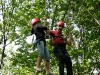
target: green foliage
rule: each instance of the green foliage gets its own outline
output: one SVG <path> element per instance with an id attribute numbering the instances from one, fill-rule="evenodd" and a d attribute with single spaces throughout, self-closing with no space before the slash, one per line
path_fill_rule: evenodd
<path id="1" fill-rule="evenodd" d="M 0 5 L 4 6 L 3 12 L 1 9 L 0 9 L 3 13 L 3 22 L 0 22 L 0 45 L 3 44 L 4 35 L 6 36 L 7 42 L 10 42 L 10 44 L 14 42 L 15 42 L 15 46 L 17 45 L 21 46 L 14 52 L 13 53 L 13 48 L 8 48 L 10 49 L 9 53 L 11 53 L 11 57 L 9 57 L 10 66 L 8 68 L 4 63 L 3 68 L 4 70 L 9 71 L 10 71 L 11 74 L 10 75 L 29 75 L 34 73 L 35 72 L 34 68 L 36 65 L 36 61 L 38 54 L 37 49 L 36 51 L 32 51 L 32 48 L 33 44 L 28 44 L 26 41 L 26 37 L 30 35 L 30 23 L 31 19 L 35 17 L 40 18 L 42 24 L 44 24 L 44 18 L 45 14 L 48 20 L 47 25 L 48 28 L 53 29 L 53 28 L 58 21 L 61 20 L 65 22 L 67 27 L 68 28 L 64 28 L 64 34 L 65 32 L 68 37 L 69 31 L 71 31 L 72 29 L 73 35 L 73 41 L 72 46 L 68 47 L 67 45 L 66 47 L 73 61 L 73 72 L 75 73 L 74 75 L 94 74 L 93 71 L 94 69 L 99 70 L 100 68 L 100 40 L 100 15 L 100 1 L 98 0 L 54 0 L 8 0 L 8 5 L 5 5 L 6 2 L 2 1 L 2 2 Z M 47 45 L 51 56 L 50 67 L 51 71 L 57 75 L 58 75 L 58 62 L 54 55 L 52 50 L 53 48 L 51 45 L 51 38 L 48 42 L 47 40 Z M 0 71 L 2 75 L 8 75 L 10 74 L 8 74 L 2 70 Z M 44 63 L 42 61 L 42 65 L 41 68 L 43 68 L 44 68 Z M 0 46 L 0 54 L 2 53 L 2 49 Z M 9 52 L 6 52 L 8 49 L 5 50 L 6 54 Z M 43 70 L 43 74 L 45 74 L 45 73 L 44 69 Z M 7 58 L 7 57 L 8 56 L 4 57 Z M 76 28 L 77 26 L 77 30 Z"/>

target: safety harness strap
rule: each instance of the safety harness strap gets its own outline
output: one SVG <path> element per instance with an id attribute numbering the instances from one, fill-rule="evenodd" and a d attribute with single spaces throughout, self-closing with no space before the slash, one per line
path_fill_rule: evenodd
<path id="1" fill-rule="evenodd" d="M 34 43 L 33 48 L 33 52 L 35 50 L 37 43 L 38 43 L 43 40 L 45 39 L 41 38 L 39 39 L 37 39 Z"/>

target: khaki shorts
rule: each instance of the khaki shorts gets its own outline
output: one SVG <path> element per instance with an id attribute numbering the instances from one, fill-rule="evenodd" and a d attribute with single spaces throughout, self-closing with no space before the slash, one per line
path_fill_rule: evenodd
<path id="1" fill-rule="evenodd" d="M 37 43 L 38 55 L 39 56 L 43 57 L 44 60 L 50 60 L 49 52 L 46 46 L 45 46 L 43 41 L 40 41 Z"/>

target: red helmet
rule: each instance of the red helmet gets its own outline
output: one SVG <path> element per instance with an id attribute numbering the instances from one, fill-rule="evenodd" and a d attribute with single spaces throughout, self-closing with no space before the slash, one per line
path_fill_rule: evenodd
<path id="1" fill-rule="evenodd" d="M 60 21 L 57 23 L 57 26 L 64 27 L 64 22 Z"/>
<path id="2" fill-rule="evenodd" d="M 31 20 L 31 25 L 33 25 L 41 21 L 37 18 L 35 18 Z"/>

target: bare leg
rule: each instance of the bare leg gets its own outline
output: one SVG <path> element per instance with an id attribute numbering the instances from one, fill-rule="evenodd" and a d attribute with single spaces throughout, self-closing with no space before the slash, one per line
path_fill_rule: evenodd
<path id="1" fill-rule="evenodd" d="M 45 65 L 44 65 L 46 72 L 46 74 L 50 72 L 49 61 L 50 60 L 45 60 L 44 64 L 45 62 Z"/>
<path id="2" fill-rule="evenodd" d="M 42 61 L 42 57 L 39 56 L 37 59 L 37 62 L 36 69 L 39 69 Z"/>

